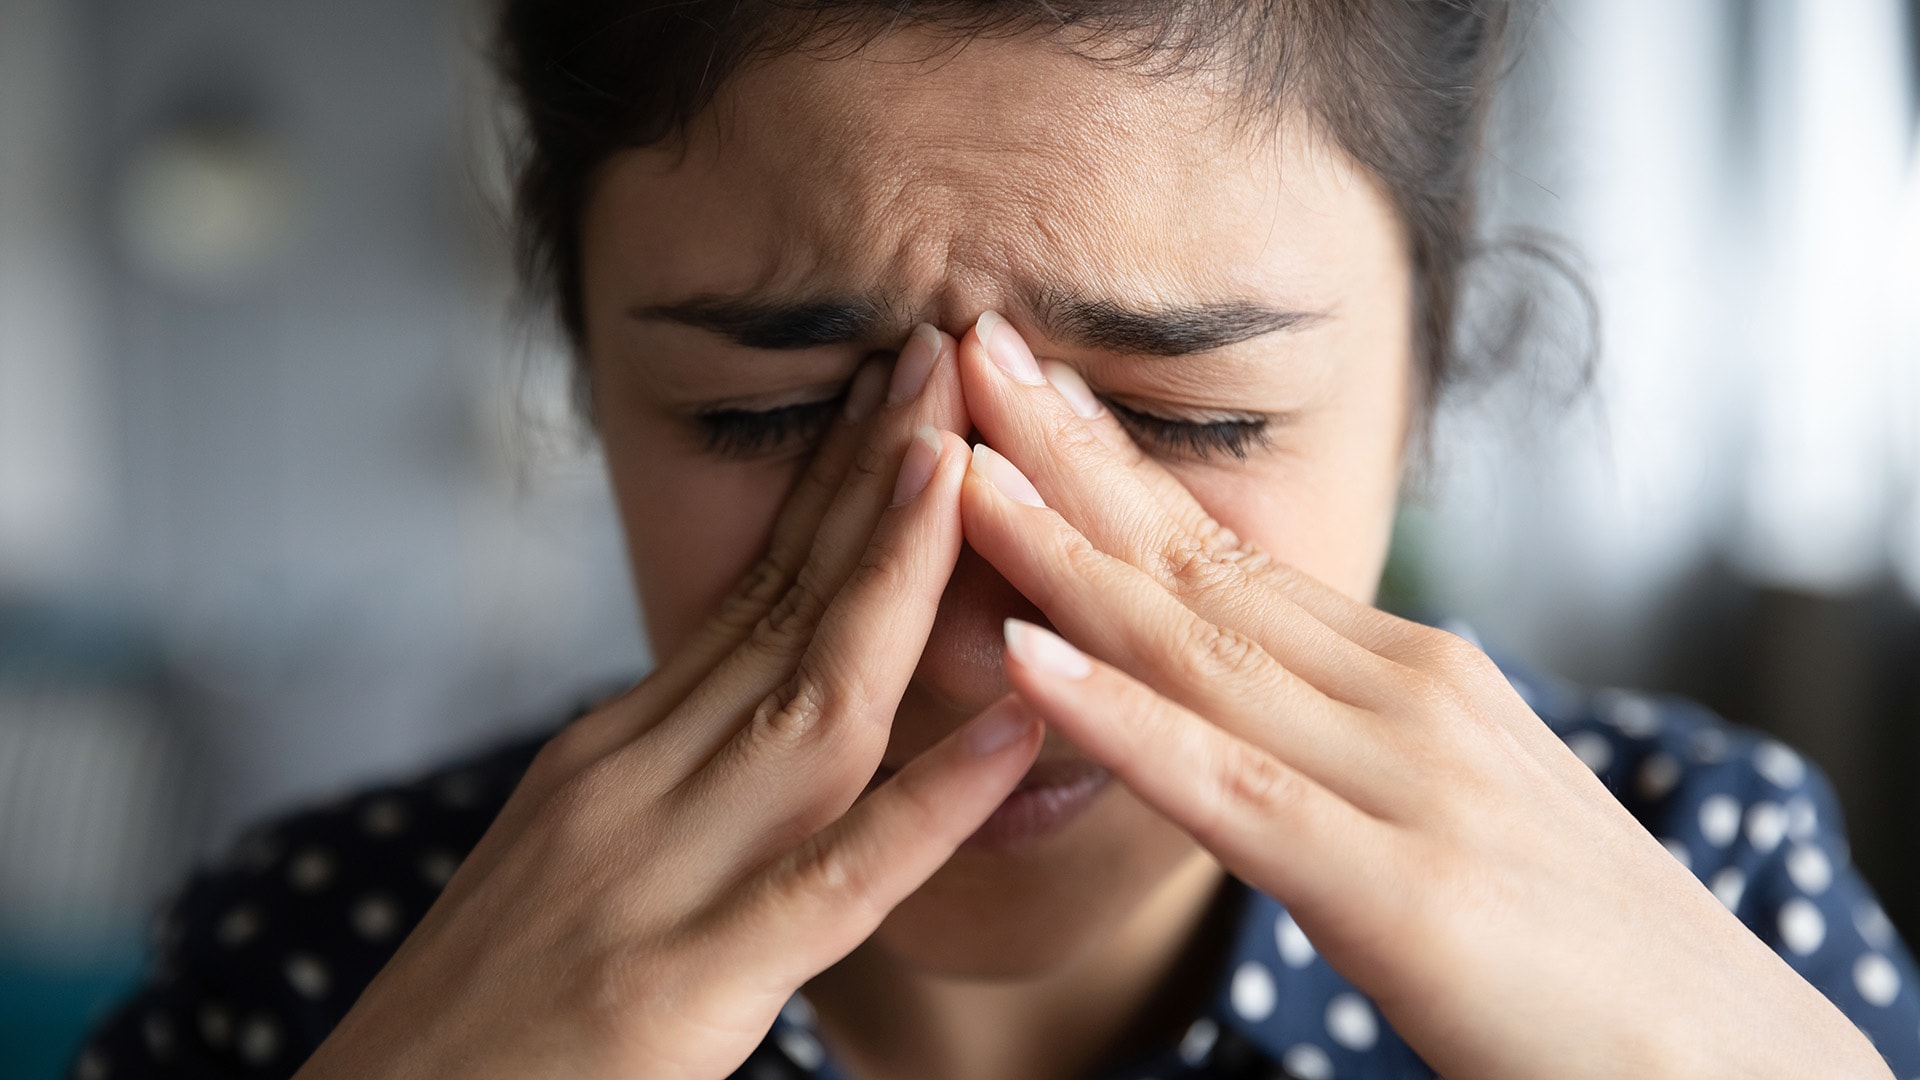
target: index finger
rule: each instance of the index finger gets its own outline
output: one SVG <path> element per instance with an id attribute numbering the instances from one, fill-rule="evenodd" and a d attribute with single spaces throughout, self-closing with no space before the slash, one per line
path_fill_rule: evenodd
<path id="1" fill-rule="evenodd" d="M 1209 515 L 1175 478 L 1137 453 L 1129 460 L 1120 448 L 1132 443 L 1075 375 L 1056 391 L 1017 331 L 1001 317 L 989 311 L 959 343 L 959 367 L 971 419 L 990 444 L 1025 473 L 1049 505 L 1100 549 L 1142 569 L 1202 616 L 1260 639 L 1277 657 L 1324 687 L 1351 677 L 1352 652 L 1382 653 L 1389 642 L 1381 621 L 1392 617 L 1345 597 L 1247 545 Z M 1304 616 L 1277 623 L 1273 601 Z"/>

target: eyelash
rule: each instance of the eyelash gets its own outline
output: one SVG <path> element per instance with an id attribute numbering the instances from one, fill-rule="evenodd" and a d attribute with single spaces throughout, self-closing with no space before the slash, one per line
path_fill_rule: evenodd
<path id="1" fill-rule="evenodd" d="M 823 433 L 844 405 L 844 393 L 831 398 L 765 410 L 721 409 L 700 414 L 697 419 L 702 432 L 702 451 L 724 458 L 740 460 L 769 456 L 790 445 L 811 446 Z M 1103 398 L 1104 402 L 1132 436 L 1163 453 L 1204 462 L 1217 452 L 1244 461 L 1252 448 L 1266 449 L 1271 443 L 1265 418 L 1204 421 L 1183 421 L 1152 414 Z"/>
<path id="2" fill-rule="evenodd" d="M 784 406 L 768 410 L 722 409 L 698 414 L 697 420 L 701 433 L 703 451 L 723 458 L 741 460 L 770 456 L 791 445 L 807 447 L 816 442 L 844 406 L 844 392 L 832 398 Z"/>
<path id="3" fill-rule="evenodd" d="M 1164 452 L 1204 462 L 1214 453 L 1223 453 L 1243 462 L 1251 448 L 1265 449 L 1270 446 L 1269 421 L 1264 418 L 1193 421 L 1176 420 L 1128 407 L 1103 397 L 1102 400 L 1134 437 Z"/>

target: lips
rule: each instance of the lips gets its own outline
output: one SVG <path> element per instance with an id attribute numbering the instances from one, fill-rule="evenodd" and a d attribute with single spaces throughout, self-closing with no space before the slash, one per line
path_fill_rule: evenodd
<path id="1" fill-rule="evenodd" d="M 1061 829 L 1088 808 L 1113 777 L 1106 768 L 1081 757 L 1037 761 L 1017 785 L 963 846 L 979 850 L 1003 850 L 1027 846 Z M 868 792 L 896 773 L 898 769 L 882 764 L 868 785 Z"/>

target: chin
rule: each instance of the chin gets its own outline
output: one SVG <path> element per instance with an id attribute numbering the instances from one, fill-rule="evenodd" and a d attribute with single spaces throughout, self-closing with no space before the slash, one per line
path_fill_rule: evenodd
<path id="1" fill-rule="evenodd" d="M 924 885 L 890 913 L 866 945 L 886 951 L 892 959 L 932 975 L 971 980 L 1016 981 L 1038 978 L 1071 965 L 1119 932 L 1174 873 L 1194 857 L 1198 847 L 1185 833 L 1150 809 L 1116 781 L 1080 817 L 1041 842 L 1015 850 L 961 849 Z"/>

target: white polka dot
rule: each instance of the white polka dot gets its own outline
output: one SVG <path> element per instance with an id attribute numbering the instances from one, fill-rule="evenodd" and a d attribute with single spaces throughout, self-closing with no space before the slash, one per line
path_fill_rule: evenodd
<path id="1" fill-rule="evenodd" d="M 825 1060 L 824 1048 L 814 1036 L 801 1029 L 789 1027 L 776 1032 L 775 1040 L 781 1051 L 796 1065 L 805 1070 L 816 1070 Z"/>
<path id="2" fill-rule="evenodd" d="M 801 1027 L 812 1028 L 817 1020 L 817 1016 L 810 1002 L 802 994 L 796 993 L 791 995 L 780 1011 L 780 1017 L 788 1023 Z"/>
<path id="3" fill-rule="evenodd" d="M 1335 1042 L 1351 1050 L 1363 1052 L 1374 1046 L 1378 1036 L 1378 1026 L 1373 1009 L 1365 999 L 1354 993 L 1348 992 L 1337 995 L 1329 1002 L 1325 1014 L 1325 1022 L 1328 1033 Z"/>
<path id="4" fill-rule="evenodd" d="M 1801 955 L 1811 954 L 1819 948 L 1825 937 L 1825 921 L 1818 908 L 1810 901 L 1804 898 L 1794 898 L 1782 906 L 1777 919 L 1781 938 L 1790 950 Z"/>
<path id="5" fill-rule="evenodd" d="M 1690 851 L 1686 844 L 1678 839 L 1669 837 L 1660 839 L 1660 842 L 1666 849 L 1682 866 L 1690 869 L 1692 861 Z"/>
<path id="6" fill-rule="evenodd" d="M 158 1060 L 166 1060 L 171 1057 L 176 1044 L 173 1025 L 167 1017 L 158 1013 L 150 1013 L 142 1021 L 141 1030 L 146 1047 L 151 1056 Z"/>
<path id="7" fill-rule="evenodd" d="M 1198 1067 L 1204 1063 L 1215 1044 L 1219 1035 L 1218 1025 L 1210 1018 L 1202 1018 L 1193 1022 L 1182 1037 L 1177 1050 L 1178 1056 L 1187 1066 Z"/>
<path id="8" fill-rule="evenodd" d="M 1622 691 L 1614 691 L 1608 695 L 1609 703 L 1605 712 L 1605 718 L 1626 735 L 1636 738 L 1648 738 L 1658 732 L 1660 725 L 1658 711 L 1651 702 L 1639 694 Z"/>
<path id="9" fill-rule="evenodd" d="M 1642 763 L 1636 775 L 1636 787 L 1639 794 L 1649 801 L 1661 799 L 1671 792 L 1677 784 L 1682 774 L 1682 766 L 1676 758 L 1664 751 L 1649 755 Z"/>
<path id="10" fill-rule="evenodd" d="M 398 930 L 401 916 L 398 906 L 391 898 L 376 894 L 363 897 L 355 902 L 349 913 L 349 919 L 354 928 L 362 937 L 372 941 L 382 941 L 388 939 Z"/>
<path id="11" fill-rule="evenodd" d="M 1698 824 L 1703 837 L 1711 844 L 1721 847 L 1728 845 L 1738 833 L 1742 816 L 1739 803 L 1729 795 L 1718 794 L 1707 797 L 1701 804 L 1698 815 Z"/>
<path id="12" fill-rule="evenodd" d="M 1718 872 L 1712 880 L 1710 888 L 1714 895 L 1730 910 L 1736 910 L 1743 895 L 1746 884 L 1745 874 L 1738 867 L 1727 867 Z"/>
<path id="13" fill-rule="evenodd" d="M 98 1048 L 88 1047 L 76 1060 L 73 1071 L 73 1080 L 108 1080 L 110 1071 L 106 1057 Z"/>
<path id="14" fill-rule="evenodd" d="M 208 1003 L 202 1005 L 198 1013 L 198 1027 L 202 1040 L 211 1047 L 223 1048 L 232 1040 L 234 1025 L 232 1014 L 227 1008 L 216 1003 Z"/>
<path id="15" fill-rule="evenodd" d="M 1817 812 L 1811 800 L 1803 796 L 1790 799 L 1786 804 L 1787 824 L 1787 833 L 1790 838 L 1803 841 L 1811 838 L 1817 830 L 1818 824 Z"/>
<path id="16" fill-rule="evenodd" d="M 1293 1076 L 1303 1080 L 1330 1080 L 1334 1075 L 1333 1062 L 1324 1050 L 1312 1044 L 1302 1043 L 1290 1047 L 1282 1056 L 1282 1066 Z"/>
<path id="17" fill-rule="evenodd" d="M 236 947 L 248 943 L 257 936 L 261 928 L 261 918 L 253 907 L 243 906 L 231 910 L 216 924 L 214 934 L 220 944 L 230 947 Z"/>
<path id="18" fill-rule="evenodd" d="M 283 973 L 290 985 L 304 997 L 317 1000 L 325 996 L 331 987 L 331 980 L 329 970 L 318 958 L 306 953 L 296 953 L 287 957 L 283 964 Z"/>
<path id="19" fill-rule="evenodd" d="M 1696 761 L 1704 764 L 1718 762 L 1726 757 L 1730 749 L 1730 740 L 1725 730 L 1716 725 L 1704 725 L 1695 731 L 1690 741 L 1689 752 Z"/>
<path id="20" fill-rule="evenodd" d="M 1831 883 L 1833 875 L 1831 862 L 1822 850 L 1812 845 L 1795 844 L 1786 858 L 1786 868 L 1791 879 L 1800 890 L 1810 895 L 1817 895 L 1825 891 Z"/>
<path id="21" fill-rule="evenodd" d="M 1567 745 L 1588 768 L 1597 774 L 1604 772 L 1613 761 L 1613 749 L 1611 743 L 1602 735 L 1589 731 L 1574 733 L 1565 740 Z"/>
<path id="22" fill-rule="evenodd" d="M 318 890 L 328 884 L 332 880 L 334 872 L 334 861 L 328 853 L 316 848 L 308 848 L 295 855 L 288 864 L 287 876 L 289 884 L 297 890 L 307 892 Z"/>
<path id="23" fill-rule="evenodd" d="M 237 1047 L 240 1057 L 249 1064 L 256 1066 L 265 1065 L 276 1057 L 280 1048 L 280 1032 L 276 1022 L 262 1014 L 254 1014 L 242 1025 L 238 1032 Z"/>
<path id="24" fill-rule="evenodd" d="M 435 887 L 444 887 L 454 875 L 460 863 L 459 858 L 448 852 L 436 849 L 423 854 L 419 862 L 419 868 L 422 878 Z"/>
<path id="25" fill-rule="evenodd" d="M 1867 943 L 1877 949 L 1886 949 L 1895 938 L 1894 928 L 1881 907 L 1872 901 L 1865 901 L 1856 908 L 1853 916 L 1855 927 Z"/>
<path id="26" fill-rule="evenodd" d="M 1794 751 L 1774 740 L 1765 740 L 1755 749 L 1753 761 L 1756 770 L 1773 784 L 1785 790 L 1798 786 L 1805 777 L 1806 769 L 1804 762 Z"/>
<path id="27" fill-rule="evenodd" d="M 1253 1022 L 1263 1021 L 1272 1014 L 1277 1002 L 1277 988 L 1272 975 L 1265 966 L 1256 961 L 1245 961 L 1234 971 L 1230 986 L 1230 1000 L 1235 1011 L 1244 1018 Z"/>
<path id="28" fill-rule="evenodd" d="M 1314 947 L 1289 913 L 1282 911 L 1275 920 L 1275 932 L 1277 949 L 1283 961 L 1288 967 L 1298 969 L 1310 965 L 1316 954 Z"/>
<path id="29" fill-rule="evenodd" d="M 1770 854 L 1779 844 L 1785 834 L 1787 822 L 1786 811 L 1777 803 L 1770 801 L 1761 801 L 1750 806 L 1746 815 L 1745 830 L 1748 842 L 1760 854 Z"/>
<path id="30" fill-rule="evenodd" d="M 1878 953 L 1868 953 L 1862 955 L 1855 963 L 1852 974 L 1855 987 L 1863 999 L 1873 1006 L 1884 1007 L 1889 1005 L 1897 998 L 1900 988 L 1900 978 L 1897 970 L 1888 958 Z"/>
<path id="31" fill-rule="evenodd" d="M 405 805 L 396 797 L 385 796 L 371 800 L 362 807 L 359 818 L 362 829 L 371 836 L 384 837 L 396 835 L 406 828 L 408 817 Z"/>

